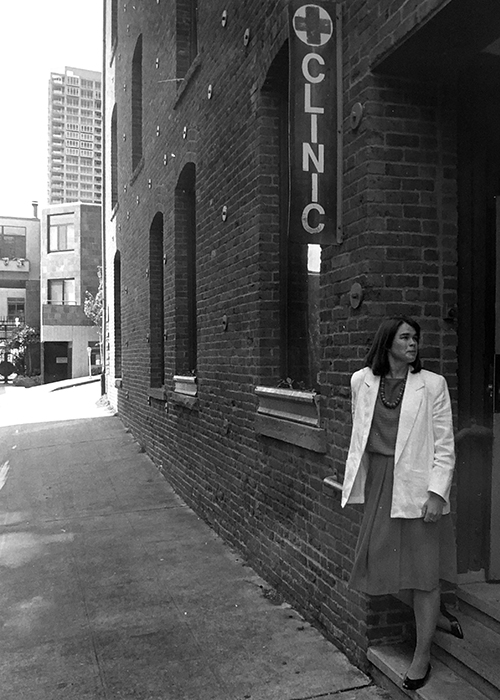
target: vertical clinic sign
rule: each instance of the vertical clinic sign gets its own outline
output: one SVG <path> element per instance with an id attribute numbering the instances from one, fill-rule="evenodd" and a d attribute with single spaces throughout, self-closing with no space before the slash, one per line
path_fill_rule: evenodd
<path id="1" fill-rule="evenodd" d="M 295 241 L 327 244 L 336 242 L 337 116 L 336 68 L 336 3 L 329 0 L 319 0 L 313 3 L 305 3 L 299 0 L 292 0 L 289 6 L 290 38 L 290 125 L 289 139 L 290 159 L 290 239 Z"/>

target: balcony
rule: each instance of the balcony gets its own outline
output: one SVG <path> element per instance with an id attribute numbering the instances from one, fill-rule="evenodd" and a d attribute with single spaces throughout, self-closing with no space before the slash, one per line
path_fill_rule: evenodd
<path id="1" fill-rule="evenodd" d="M 0 272 L 12 272 L 17 274 L 22 273 L 29 273 L 30 269 L 30 264 L 28 260 L 24 258 L 18 258 L 0 257 Z"/>

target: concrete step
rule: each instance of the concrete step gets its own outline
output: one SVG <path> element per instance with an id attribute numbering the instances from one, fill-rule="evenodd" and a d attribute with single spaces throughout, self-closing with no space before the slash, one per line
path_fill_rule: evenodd
<path id="1" fill-rule="evenodd" d="M 434 638 L 433 655 L 448 666 L 453 672 L 461 677 L 491 700 L 500 700 L 500 636 L 492 629 L 463 611 L 459 615 L 464 634 L 464 639 L 460 640 L 453 636 L 437 630 Z"/>
<path id="2" fill-rule="evenodd" d="M 474 618 L 500 635 L 500 584 L 476 583 L 477 584 L 461 585 L 457 591 L 457 595 L 460 611 Z"/>
<path id="3" fill-rule="evenodd" d="M 480 689 L 471 684 L 448 666 L 436 658 L 432 659 L 432 670 L 428 682 L 419 690 L 412 692 L 403 690 L 401 686 L 403 679 L 412 659 L 413 649 L 409 644 L 369 647 L 368 652 L 368 659 L 372 665 L 371 673 L 375 681 L 384 688 L 397 700 L 404 700 L 409 697 L 421 700 L 486 700 L 490 697 L 484 694 Z"/>

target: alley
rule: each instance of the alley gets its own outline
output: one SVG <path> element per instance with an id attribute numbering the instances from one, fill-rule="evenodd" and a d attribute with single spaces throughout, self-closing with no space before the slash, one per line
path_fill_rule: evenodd
<path id="1" fill-rule="evenodd" d="M 0 591 L 1 601 L 0 664 L 0 695 L 3 700 L 113 699 L 174 700 L 293 700 L 317 698 L 351 700 L 371 700 L 387 696 L 289 606 L 274 599 L 264 581 L 230 550 L 175 494 L 115 415 L 99 402 L 99 382 L 52 392 L 47 387 L 24 389 L 8 386 L 0 395 Z"/>

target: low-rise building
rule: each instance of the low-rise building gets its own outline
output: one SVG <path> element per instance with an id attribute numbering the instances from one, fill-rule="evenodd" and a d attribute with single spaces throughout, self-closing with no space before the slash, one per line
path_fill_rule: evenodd
<path id="1" fill-rule="evenodd" d="M 0 216 L 0 350 L 5 347 L 12 335 L 19 327 L 25 324 L 37 330 L 40 328 L 40 222 L 38 218 L 37 204 L 33 202 L 33 218 Z M 34 372 L 38 369 L 35 360 Z"/>
<path id="2" fill-rule="evenodd" d="M 42 211 L 41 230 L 41 315 L 42 371 L 44 383 L 85 376 L 100 368 L 100 329 L 83 311 L 87 291 L 95 297 L 99 284 L 98 270 L 101 264 L 101 206 L 96 204 L 68 203 L 50 206 Z"/>

